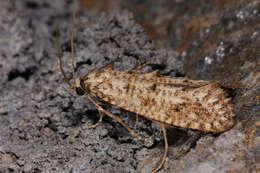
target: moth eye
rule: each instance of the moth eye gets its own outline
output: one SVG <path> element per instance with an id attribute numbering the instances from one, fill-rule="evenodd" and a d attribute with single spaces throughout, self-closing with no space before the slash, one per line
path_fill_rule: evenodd
<path id="1" fill-rule="evenodd" d="M 80 95 L 81 96 L 85 94 L 85 92 L 82 88 L 78 87 L 76 87 L 76 91 L 77 95 Z"/>

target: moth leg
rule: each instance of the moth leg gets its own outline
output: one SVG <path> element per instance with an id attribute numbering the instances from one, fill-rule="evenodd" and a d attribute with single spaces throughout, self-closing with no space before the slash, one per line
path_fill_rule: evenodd
<path id="1" fill-rule="evenodd" d="M 163 132 L 165 146 L 165 150 L 164 154 L 162 158 L 162 160 L 160 164 L 157 168 L 152 171 L 152 173 L 155 173 L 160 170 L 163 166 L 166 160 L 168 151 L 168 146 L 167 135 L 165 126 L 161 125 L 161 128 Z"/>
<path id="2" fill-rule="evenodd" d="M 145 63 L 138 65 L 131 70 L 129 71 L 135 72 L 141 69 L 150 64 L 152 63 L 148 62 L 145 62 Z"/>
<path id="3" fill-rule="evenodd" d="M 138 139 L 144 141 L 150 140 L 153 136 L 153 135 L 149 137 L 142 137 L 136 133 L 130 128 L 117 116 L 103 109 L 97 102 L 98 101 L 96 101 L 89 96 L 88 97 L 97 108 L 99 111 L 104 113 L 109 116 L 109 117 L 113 119 L 119 123 L 129 131 L 131 135 L 135 136 Z"/>
<path id="4" fill-rule="evenodd" d="M 92 125 L 89 129 L 93 129 L 97 127 L 102 121 L 103 117 L 103 112 L 101 112 L 98 108 L 100 118 L 99 119 L 97 123 Z"/>
<path id="5" fill-rule="evenodd" d="M 186 143 L 185 141 L 185 143 L 180 149 L 177 153 L 179 154 L 176 156 L 176 159 L 178 159 L 182 157 L 189 152 L 192 146 L 192 144 L 193 146 L 195 142 L 199 140 L 198 139 L 202 136 L 202 133 L 200 132 L 194 132 L 196 133 L 192 135 L 191 138 L 190 137 Z"/>
<path id="6" fill-rule="evenodd" d="M 136 114 L 136 125 L 138 122 L 138 114 Z"/>
<path id="7" fill-rule="evenodd" d="M 100 109 L 101 108 L 97 108 L 101 111 L 106 114 L 110 117 L 118 122 L 129 131 L 131 135 L 132 135 L 138 139 L 144 141 L 150 140 L 153 136 L 153 135 L 149 137 L 142 137 L 136 133 L 130 128 L 117 116 L 107 111 L 102 108 Z"/>

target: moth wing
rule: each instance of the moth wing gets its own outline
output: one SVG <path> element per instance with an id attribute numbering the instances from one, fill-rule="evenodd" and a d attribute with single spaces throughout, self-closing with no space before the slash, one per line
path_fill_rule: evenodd
<path id="1" fill-rule="evenodd" d="M 169 77 L 161 76 L 157 78 L 157 83 L 164 84 L 173 85 L 178 86 L 178 85 L 182 86 L 195 87 L 201 87 L 209 84 L 213 82 L 201 80 L 194 80 L 188 79 L 184 77 L 177 77 L 179 78 L 173 77 Z"/>
<path id="2" fill-rule="evenodd" d="M 157 78 L 159 77 L 160 71 L 159 70 L 155 70 L 155 71 L 143 73 L 139 73 L 140 77 L 141 75 L 143 79 L 146 79 L 152 81 Z"/>

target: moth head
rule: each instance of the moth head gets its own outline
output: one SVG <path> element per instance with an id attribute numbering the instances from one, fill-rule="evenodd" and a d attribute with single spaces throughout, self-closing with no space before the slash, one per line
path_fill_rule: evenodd
<path id="1" fill-rule="evenodd" d="M 87 93 L 85 89 L 84 82 L 81 78 L 77 78 L 75 81 L 75 83 L 73 89 L 76 96 L 83 96 Z"/>

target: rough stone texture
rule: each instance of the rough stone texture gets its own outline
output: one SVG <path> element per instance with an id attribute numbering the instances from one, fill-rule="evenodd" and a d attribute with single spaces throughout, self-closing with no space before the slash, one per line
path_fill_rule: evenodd
<path id="1" fill-rule="evenodd" d="M 152 42 L 141 27 L 135 21 L 131 13 L 119 9 L 125 5 L 121 2 L 116 13 L 112 14 L 99 14 L 90 12 L 91 15 L 78 12 L 75 41 L 76 49 L 76 67 L 78 75 L 87 73 L 92 70 L 113 62 L 118 69 L 124 70 L 133 68 L 136 64 L 149 61 L 158 64 L 143 70 L 161 69 L 162 74 L 174 76 L 189 76 L 194 79 L 202 79 L 217 80 L 231 86 L 236 87 L 233 103 L 234 103 L 237 122 L 233 129 L 221 134 L 204 134 L 194 142 L 190 139 L 198 133 L 185 129 L 168 129 L 168 135 L 170 147 L 166 164 L 160 172 L 254 172 L 260 171 L 260 82 L 259 24 L 260 18 L 259 6 L 259 1 L 230 1 L 224 5 L 215 5 L 219 3 L 199 1 L 195 4 L 178 0 L 170 2 L 166 1 L 161 2 L 159 8 L 151 8 L 156 15 L 145 14 L 152 17 L 146 20 L 147 25 L 157 27 L 156 22 L 160 24 L 160 28 L 168 28 L 167 37 L 163 37 L 155 44 L 172 49 L 156 49 Z M 109 111 L 119 115 L 126 123 L 138 133 L 144 136 L 155 134 L 154 139 L 144 143 L 133 138 L 124 128 L 114 121 L 105 117 L 103 123 L 95 129 L 87 128 L 98 120 L 98 113 L 94 106 L 86 99 L 76 98 L 70 95 L 69 89 L 62 77 L 58 67 L 55 43 L 55 27 L 59 22 L 60 30 L 60 41 L 66 73 L 71 77 L 70 41 L 71 17 L 72 5 L 70 1 L 5 0 L 0 2 L 0 123 L 0 172 L 125 172 L 149 172 L 154 168 L 163 153 L 162 136 L 157 125 L 139 116 L 139 124 L 135 120 L 135 114 L 108 105 L 104 105 Z M 134 16 L 143 16 L 137 11 L 157 4 L 143 4 L 133 1 L 132 6 L 137 5 Z M 192 146 L 192 148 L 176 159 L 186 146 Z M 178 10 L 169 10 L 171 6 Z M 167 23 L 163 21 L 172 17 Z"/>

